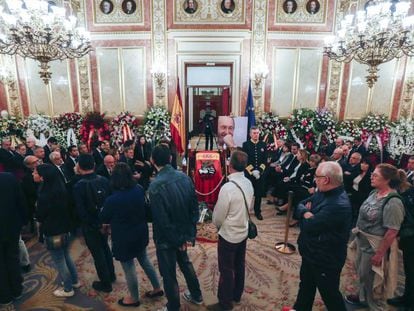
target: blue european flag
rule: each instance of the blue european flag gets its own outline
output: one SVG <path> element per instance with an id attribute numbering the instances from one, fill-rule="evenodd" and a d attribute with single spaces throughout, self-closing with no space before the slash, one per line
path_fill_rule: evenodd
<path id="1" fill-rule="evenodd" d="M 249 117 L 248 118 L 248 128 L 247 126 L 248 132 L 248 138 L 249 136 L 250 128 L 256 125 L 255 114 L 254 104 L 253 99 L 251 85 L 251 79 L 249 82 L 249 86 L 247 100 L 246 105 L 245 116 Z"/>

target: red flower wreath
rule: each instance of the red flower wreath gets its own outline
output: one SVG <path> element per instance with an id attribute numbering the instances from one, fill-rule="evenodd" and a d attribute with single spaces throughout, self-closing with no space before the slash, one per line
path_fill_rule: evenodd
<path id="1" fill-rule="evenodd" d="M 85 115 L 80 131 L 80 134 L 83 142 L 88 146 L 89 150 L 91 150 L 93 146 L 96 141 L 102 141 L 106 140 L 109 141 L 110 135 L 109 126 L 107 122 L 104 118 L 106 114 L 101 114 L 97 112 L 90 112 Z"/>

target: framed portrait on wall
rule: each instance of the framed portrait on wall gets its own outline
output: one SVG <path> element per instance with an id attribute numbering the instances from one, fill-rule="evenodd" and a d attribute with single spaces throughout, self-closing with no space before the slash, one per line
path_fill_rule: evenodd
<path id="1" fill-rule="evenodd" d="M 132 14 L 136 12 L 136 8 L 137 6 L 135 1 L 133 0 L 126 0 L 122 2 L 122 11 L 126 14 Z"/>
<path id="2" fill-rule="evenodd" d="M 112 1 L 108 0 L 102 0 L 99 6 L 100 9 L 103 14 L 107 15 L 112 13 L 114 8 Z"/>
<path id="3" fill-rule="evenodd" d="M 198 8 L 198 2 L 195 0 L 184 0 L 183 5 L 183 9 L 186 13 L 191 14 L 197 13 L 196 12 Z"/>
<path id="4" fill-rule="evenodd" d="M 297 2 L 294 0 L 285 0 L 283 4 L 283 11 L 287 14 L 294 14 L 297 9 Z"/>
<path id="5" fill-rule="evenodd" d="M 303 24 L 326 24 L 327 18 L 328 4 L 334 2 L 334 0 L 274 0 L 275 4 L 275 21 L 274 25 L 281 24 L 301 24 L 303 27 Z"/>
<path id="6" fill-rule="evenodd" d="M 234 11 L 235 7 L 235 3 L 234 0 L 222 0 L 221 3 L 220 7 L 222 12 L 226 14 L 230 14 Z"/>

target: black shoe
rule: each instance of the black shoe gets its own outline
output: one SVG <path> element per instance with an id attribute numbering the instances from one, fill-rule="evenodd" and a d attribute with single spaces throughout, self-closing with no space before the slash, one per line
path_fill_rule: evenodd
<path id="1" fill-rule="evenodd" d="M 100 281 L 95 281 L 92 283 L 92 287 L 97 291 L 100 291 L 108 293 L 112 291 L 112 287 L 111 285 L 107 285 Z"/>
<path id="2" fill-rule="evenodd" d="M 29 264 L 27 265 L 21 267 L 21 268 L 24 273 L 26 273 L 30 272 L 31 268 L 31 265 Z"/>
<path id="3" fill-rule="evenodd" d="M 125 307 L 136 307 L 140 306 L 140 302 L 138 301 L 134 303 L 124 303 L 124 298 L 122 298 L 118 300 L 118 304 Z"/>
<path id="4" fill-rule="evenodd" d="M 151 291 L 146 292 L 145 295 L 148 298 L 153 298 L 160 297 L 164 295 L 164 291 L 160 290 L 162 291 L 159 291 L 154 293 Z"/>
<path id="5" fill-rule="evenodd" d="M 275 214 L 278 215 L 286 215 L 287 213 L 287 211 L 279 211 Z"/>
<path id="6" fill-rule="evenodd" d="M 260 214 L 256 214 L 256 218 L 259 220 L 263 220 L 263 216 Z"/>
<path id="7" fill-rule="evenodd" d="M 397 307 L 404 307 L 406 302 L 406 298 L 403 296 L 398 296 L 388 299 L 387 300 L 387 304 Z"/>

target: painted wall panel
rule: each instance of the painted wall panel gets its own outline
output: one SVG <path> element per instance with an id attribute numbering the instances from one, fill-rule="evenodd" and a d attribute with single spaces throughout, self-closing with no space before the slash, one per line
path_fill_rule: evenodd
<path id="1" fill-rule="evenodd" d="M 53 115 L 55 115 L 67 112 L 73 112 L 73 101 L 72 97 L 70 81 L 69 76 L 69 70 L 68 61 L 55 61 L 50 63 L 51 71 L 53 72 L 51 82 L 51 89 L 50 87 L 51 94 Z"/>
<path id="2" fill-rule="evenodd" d="M 298 71 L 298 75 L 297 98 L 295 108 L 316 108 L 318 104 L 318 99 L 319 91 L 318 89 L 320 77 L 320 73 L 322 62 L 322 55 L 320 50 L 314 49 L 300 49 L 300 61 Z"/>
<path id="3" fill-rule="evenodd" d="M 351 70 L 348 97 L 346 104 L 346 108 L 345 119 L 360 119 L 366 113 L 367 107 L 368 93 L 369 89 L 366 84 L 365 78 L 366 74 L 366 66 L 353 61 Z"/>

